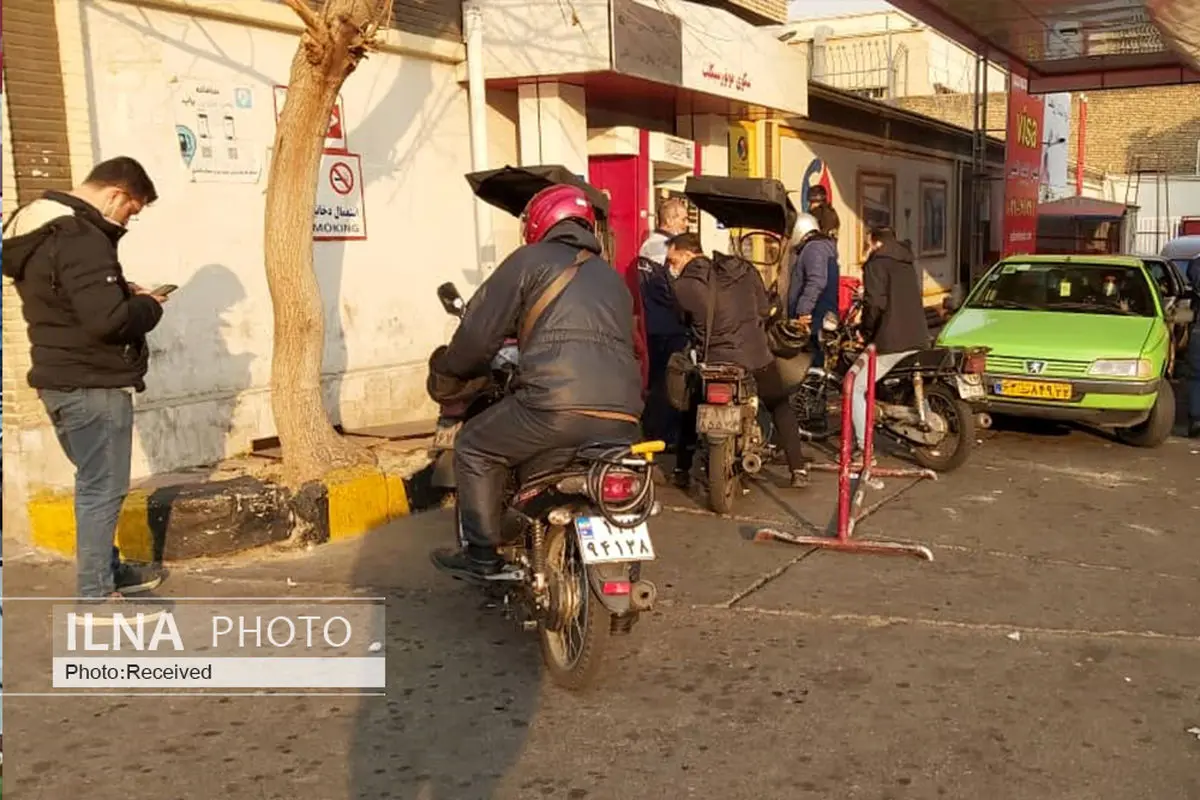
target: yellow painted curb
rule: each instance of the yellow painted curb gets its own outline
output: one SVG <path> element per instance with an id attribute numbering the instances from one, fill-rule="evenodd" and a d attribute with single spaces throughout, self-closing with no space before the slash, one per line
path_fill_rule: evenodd
<path id="1" fill-rule="evenodd" d="M 76 532 L 73 494 L 43 491 L 34 495 L 27 503 L 32 542 L 36 547 L 73 558 L 76 551 Z M 124 503 L 118 523 L 117 544 L 125 558 L 135 561 L 151 561 L 153 557 L 153 538 L 149 527 L 147 510 L 148 496 L 144 491 L 132 490 Z"/>
<path id="2" fill-rule="evenodd" d="M 328 534 L 330 542 L 360 536 L 392 520 L 410 514 L 410 506 L 403 478 L 372 468 L 358 468 L 333 473 L 325 478 L 328 501 Z"/>

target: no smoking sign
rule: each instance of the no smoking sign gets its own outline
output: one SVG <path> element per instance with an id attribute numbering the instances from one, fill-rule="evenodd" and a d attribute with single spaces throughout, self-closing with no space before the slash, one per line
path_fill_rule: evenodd
<path id="1" fill-rule="evenodd" d="M 350 164 L 340 161 L 335 161 L 331 167 L 329 173 L 329 177 L 331 188 L 338 194 L 344 196 L 348 195 L 353 191 L 356 184 L 354 171 Z"/>

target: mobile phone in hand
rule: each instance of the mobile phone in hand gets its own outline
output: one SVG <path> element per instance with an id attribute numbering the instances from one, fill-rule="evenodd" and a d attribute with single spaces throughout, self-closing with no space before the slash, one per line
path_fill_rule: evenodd
<path id="1" fill-rule="evenodd" d="M 168 296 L 179 288 L 177 285 L 169 284 L 163 284 L 150 291 L 150 294 L 164 298 Z"/>

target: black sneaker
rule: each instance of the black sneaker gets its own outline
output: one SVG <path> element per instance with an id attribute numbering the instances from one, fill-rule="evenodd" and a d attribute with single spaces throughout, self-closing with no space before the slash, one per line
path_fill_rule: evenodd
<path id="1" fill-rule="evenodd" d="M 431 561 L 436 568 L 457 578 L 472 580 L 485 580 L 500 573 L 504 566 L 504 562 L 496 553 L 489 557 L 477 557 L 459 548 L 440 548 L 430 553 Z"/>
<path id="2" fill-rule="evenodd" d="M 677 488 L 684 490 L 689 489 L 691 481 L 690 470 L 675 469 L 672 473 L 671 483 Z"/>
<path id="3" fill-rule="evenodd" d="M 1200 438 L 1200 421 L 1194 421 L 1189 425 L 1188 432 L 1188 438 Z"/>
<path id="4" fill-rule="evenodd" d="M 122 621 L 130 625 L 135 625 L 140 615 L 143 622 L 156 621 L 171 609 L 172 603 L 149 595 L 133 600 L 118 592 L 113 592 L 109 597 L 80 600 L 74 609 L 77 624 L 89 624 L 93 627 L 111 627 Z"/>
<path id="5" fill-rule="evenodd" d="M 807 469 L 798 469 L 791 472 L 790 488 L 807 488 L 809 485 L 809 474 Z"/>
<path id="6" fill-rule="evenodd" d="M 164 581 L 165 571 L 161 566 L 151 564 L 137 565 L 131 563 L 123 562 L 117 566 L 114 577 L 116 591 L 123 595 L 127 595 L 148 592 L 158 587 Z"/>

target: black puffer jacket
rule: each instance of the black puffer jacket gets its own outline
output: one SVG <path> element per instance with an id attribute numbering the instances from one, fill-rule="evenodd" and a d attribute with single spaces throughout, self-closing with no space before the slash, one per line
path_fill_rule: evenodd
<path id="1" fill-rule="evenodd" d="M 703 256 L 696 257 L 686 265 L 674 284 L 676 297 L 691 326 L 694 341 L 703 359 L 708 309 L 710 281 L 715 281 L 713 328 L 706 360 L 711 363 L 734 363 L 755 372 L 773 361 L 765 330 L 765 320 L 769 307 L 765 288 L 760 274 L 752 264 L 741 258 L 715 253 L 713 260 Z"/>
<path id="2" fill-rule="evenodd" d="M 568 220 L 552 228 L 543 242 L 520 247 L 504 260 L 472 296 L 461 323 L 446 350 L 430 367 L 437 372 L 465 379 L 485 374 L 506 337 L 516 337 L 528 312 L 558 275 L 574 262 L 581 249 L 592 254 L 558 297 L 546 307 L 522 347 L 514 394 L 530 408 L 555 411 L 605 411 L 639 416 L 643 408 L 641 370 L 634 351 L 633 299 L 620 275 L 600 257 L 600 244 L 594 235 L 581 224 Z"/>
<path id="3" fill-rule="evenodd" d="M 14 280 L 29 330 L 32 366 L 28 379 L 32 388 L 63 389 L 132 387 L 142 392 L 148 364 L 148 350 L 145 337 L 158 323 L 164 311 L 157 301 L 147 296 L 132 294 L 117 257 L 117 244 L 126 229 L 106 220 L 97 209 L 81 199 L 59 192 L 47 192 L 45 197 L 17 211 L 4 233 L 4 274 Z"/>
<path id="4" fill-rule="evenodd" d="M 875 344 L 880 354 L 894 353 L 923 349 L 929 346 L 930 335 L 924 309 L 921 282 L 911 251 L 902 243 L 893 240 L 885 243 L 869 257 L 864 265 L 862 331 L 865 341 Z"/>

